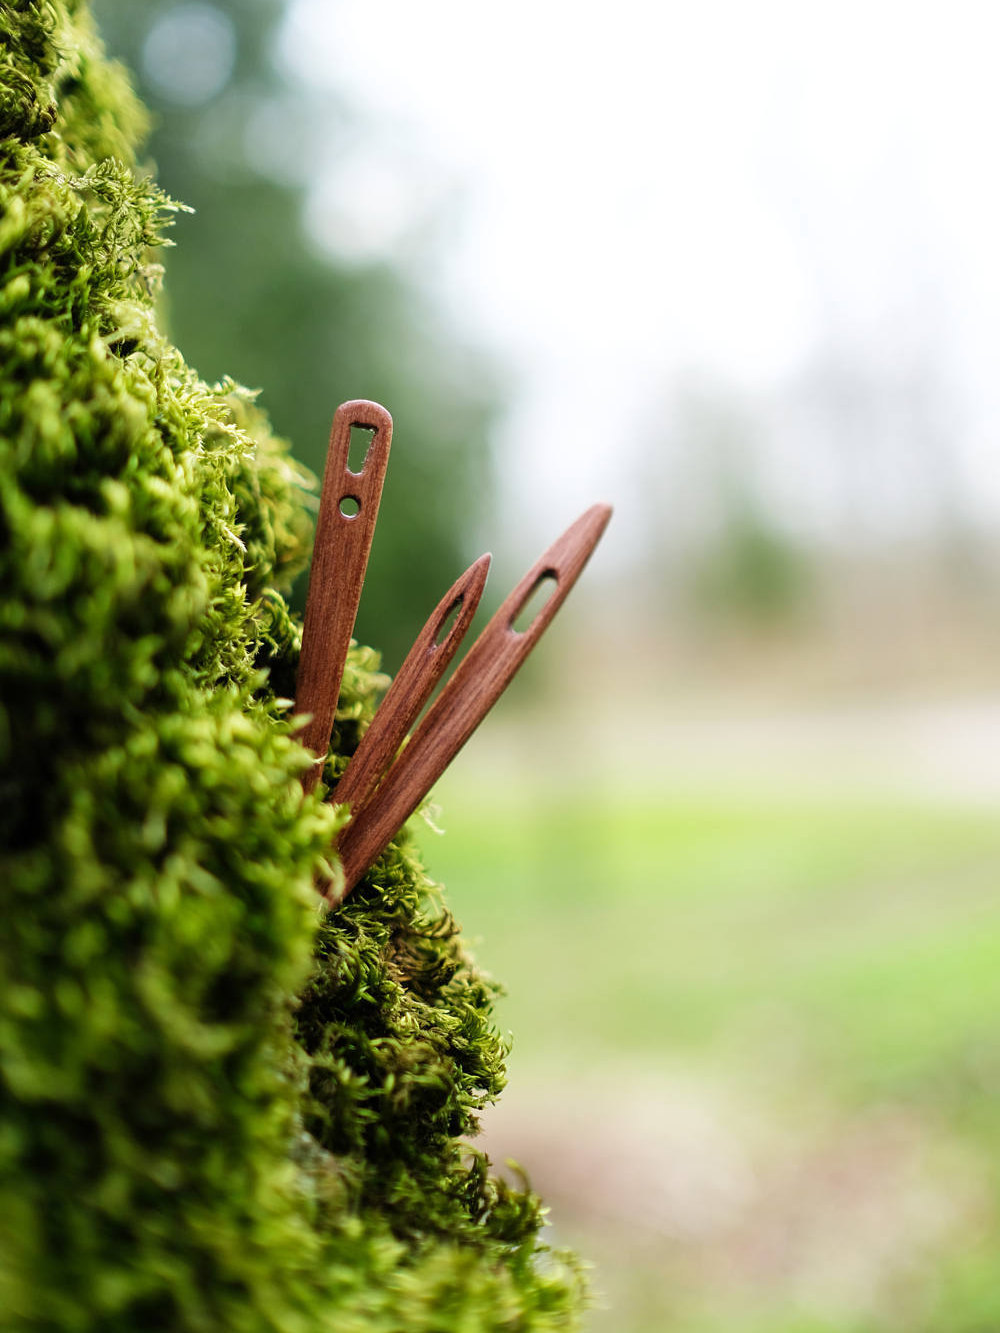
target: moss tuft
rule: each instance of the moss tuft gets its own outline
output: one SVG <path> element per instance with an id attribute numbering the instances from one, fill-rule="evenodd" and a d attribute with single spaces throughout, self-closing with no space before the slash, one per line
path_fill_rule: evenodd
<path id="1" fill-rule="evenodd" d="M 0 935 L 0 1320 L 18 1333 L 313 1331 L 541 1330 L 572 1327 L 580 1293 L 575 1267 L 541 1247 L 539 1200 L 492 1177 L 485 1158 L 468 1146 L 478 1110 L 502 1089 L 504 1048 L 492 1020 L 493 990 L 464 952 L 455 926 L 404 840 L 385 854 L 365 884 L 337 912 L 321 915 L 312 880 L 335 844 L 339 812 L 300 791 L 304 755 L 288 720 L 301 629 L 283 597 L 310 550 L 304 475 L 244 389 L 203 383 L 159 330 L 154 305 L 162 273 L 153 258 L 176 206 L 134 168 L 144 117 L 121 70 L 105 61 L 84 4 L 22 0 L 0 6 L 0 733 L 2 931 Z M 372 716 L 380 684 L 375 653 L 352 649 L 330 763 L 341 765 Z"/>

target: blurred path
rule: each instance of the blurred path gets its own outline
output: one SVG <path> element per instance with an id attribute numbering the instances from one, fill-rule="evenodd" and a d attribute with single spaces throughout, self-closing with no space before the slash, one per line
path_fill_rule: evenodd
<path id="1" fill-rule="evenodd" d="M 537 779 L 555 782 L 572 791 L 582 784 L 597 792 L 651 788 L 662 791 L 744 790 L 812 798 L 828 794 L 878 798 L 911 797 L 981 803 L 1000 802 L 1000 697 L 991 696 L 922 702 L 907 701 L 820 707 L 765 707 L 737 703 L 696 701 L 672 706 L 605 698 L 596 709 L 564 706 L 547 714 L 539 710 L 493 718 L 456 764 L 463 784 L 513 781 L 529 769 Z"/>

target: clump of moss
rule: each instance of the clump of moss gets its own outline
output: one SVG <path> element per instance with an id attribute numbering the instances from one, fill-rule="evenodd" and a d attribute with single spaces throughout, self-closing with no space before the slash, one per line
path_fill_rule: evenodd
<path id="1" fill-rule="evenodd" d="M 405 841 L 388 849 L 364 885 L 336 912 L 320 912 L 312 878 L 335 844 L 339 812 L 300 791 L 304 756 L 288 716 L 301 631 L 283 596 L 309 556 L 304 476 L 245 390 L 202 382 L 157 327 L 155 253 L 175 206 L 133 164 L 145 120 L 122 72 L 104 59 L 84 5 L 67 0 L 0 4 L 0 825 L 3 928 L 0 933 L 0 1322 L 16 1331 L 374 1331 L 537 1330 L 571 1327 L 580 1297 L 575 1268 L 539 1245 L 539 1200 L 492 1177 L 484 1157 L 466 1146 L 480 1107 L 502 1089 L 504 1048 L 492 1022 L 493 990 L 464 953 L 457 931 Z M 330 765 L 341 765 L 372 716 L 379 685 L 375 653 L 357 647 L 348 663 Z"/>

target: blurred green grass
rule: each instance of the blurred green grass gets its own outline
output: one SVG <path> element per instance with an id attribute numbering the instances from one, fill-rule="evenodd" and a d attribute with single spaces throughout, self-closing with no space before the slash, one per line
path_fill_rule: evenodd
<path id="1" fill-rule="evenodd" d="M 726 799 L 567 802 L 555 794 L 468 793 L 457 783 L 439 793 L 447 837 L 421 836 L 426 859 L 486 968 L 509 990 L 499 1012 L 524 1060 L 576 1058 L 583 1050 L 663 1054 L 664 1050 L 739 1059 L 726 1037 L 756 1008 L 773 1016 L 782 1008 L 808 1026 L 817 1056 L 838 1062 L 845 1085 L 912 1078 L 965 1045 L 992 1041 L 1000 997 L 1000 899 L 995 868 L 1000 862 L 1000 822 L 991 811 L 904 804 L 881 807 Z"/>
<path id="2" fill-rule="evenodd" d="M 986 1276 L 1000 1258 L 1000 1178 L 993 1160 L 1000 1145 L 1000 1049 L 995 1032 L 1000 992 L 1000 823 L 992 809 L 914 802 L 827 801 L 720 792 L 688 797 L 666 792 L 616 798 L 600 790 L 563 792 L 526 780 L 515 787 L 464 780 L 450 775 L 436 795 L 447 836 L 439 839 L 415 822 L 426 862 L 471 941 L 478 961 L 506 987 L 498 1021 L 513 1034 L 511 1082 L 576 1078 L 581 1071 L 621 1080 L 623 1067 L 720 1079 L 772 1109 L 777 1133 L 809 1116 L 815 1123 L 852 1125 L 881 1106 L 903 1107 L 933 1134 L 938 1155 L 950 1145 L 972 1157 L 984 1188 L 975 1214 L 952 1231 L 933 1265 L 914 1275 L 906 1300 L 898 1299 L 891 1274 L 854 1313 L 819 1317 L 792 1282 L 764 1283 L 734 1302 L 718 1295 L 712 1261 L 667 1244 L 644 1246 L 559 1210 L 560 1235 L 604 1253 L 603 1277 L 617 1304 L 594 1324 L 621 1333 L 641 1330 L 972 1329 L 1000 1328 L 1000 1299 Z"/>

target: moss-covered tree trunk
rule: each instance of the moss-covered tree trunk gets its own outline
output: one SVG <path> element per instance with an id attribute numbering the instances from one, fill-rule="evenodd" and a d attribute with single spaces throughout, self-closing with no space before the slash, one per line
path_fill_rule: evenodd
<path id="1" fill-rule="evenodd" d="M 287 722 L 300 633 L 283 596 L 309 552 L 300 473 L 243 390 L 203 384 L 156 327 L 157 247 L 173 206 L 133 166 L 144 119 L 121 71 L 105 63 L 82 3 L 0 4 L 0 760 L 2 767 L 0 903 L 0 1326 L 23 1331 L 360 1331 L 535 1330 L 572 1327 L 580 1293 L 573 1270 L 540 1248 L 538 1200 L 499 1184 L 463 1141 L 503 1083 L 503 1047 L 491 1019 L 492 996 L 406 844 L 392 847 L 343 908 L 322 917 L 312 875 L 336 843 L 337 813 L 299 788 L 304 755 Z M 342 764 L 371 715 L 378 685 L 376 655 L 358 648 L 349 661 L 330 763 Z"/>

